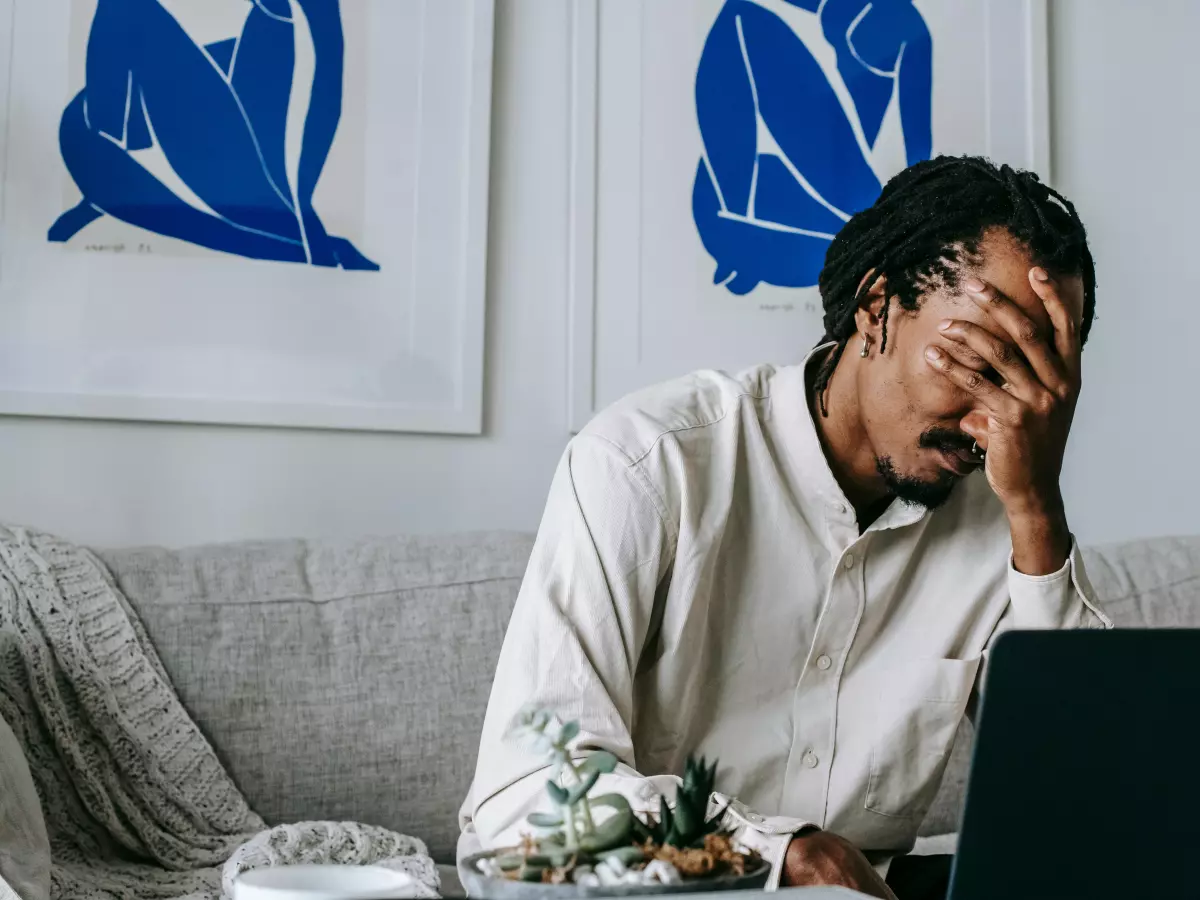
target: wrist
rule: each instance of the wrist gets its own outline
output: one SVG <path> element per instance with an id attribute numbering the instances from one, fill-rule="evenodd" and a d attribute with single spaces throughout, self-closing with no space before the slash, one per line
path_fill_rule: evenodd
<path id="1" fill-rule="evenodd" d="M 1061 497 L 1048 499 L 1037 499 L 1007 508 L 1013 551 L 1012 560 L 1014 568 L 1022 574 L 1038 576 L 1052 574 L 1061 570 L 1069 555 L 1072 539 Z"/>
<path id="2" fill-rule="evenodd" d="M 1024 523 L 1065 523 L 1065 507 L 1061 493 L 1056 487 L 1053 491 L 1032 492 L 1005 499 L 1004 505 L 1007 516 L 1011 525 L 1018 526 Z"/>

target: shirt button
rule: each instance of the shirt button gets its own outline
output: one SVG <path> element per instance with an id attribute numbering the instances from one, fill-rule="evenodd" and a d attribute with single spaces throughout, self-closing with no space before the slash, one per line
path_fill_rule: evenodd
<path id="1" fill-rule="evenodd" d="M 849 570 L 853 568 L 855 563 L 855 558 L 853 554 L 847 554 L 844 558 L 843 565 L 845 569 Z"/>
<path id="2" fill-rule="evenodd" d="M 809 768 L 816 768 L 819 761 L 816 755 L 810 750 L 805 753 L 802 759 L 804 765 Z"/>
<path id="3" fill-rule="evenodd" d="M 756 813 L 749 813 L 746 817 L 749 822 L 756 824 L 762 823 L 763 819 L 762 816 Z"/>
<path id="4" fill-rule="evenodd" d="M 832 666 L 832 661 L 828 655 L 820 655 L 816 661 L 818 668 L 822 670 L 827 670 Z"/>

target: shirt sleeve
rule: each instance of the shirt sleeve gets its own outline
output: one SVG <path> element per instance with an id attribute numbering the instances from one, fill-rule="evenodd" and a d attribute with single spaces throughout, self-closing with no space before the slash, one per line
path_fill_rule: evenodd
<path id="1" fill-rule="evenodd" d="M 1048 575 L 1027 575 L 1016 570 L 1010 553 L 1007 573 L 1010 603 L 987 642 L 975 689 L 968 707 L 968 717 L 975 723 L 991 650 L 1002 633 L 1014 630 L 1112 629 L 1113 623 L 1097 604 L 1094 591 L 1087 577 L 1077 543 L 1072 539 L 1071 550 L 1062 568 Z"/>
<path id="2" fill-rule="evenodd" d="M 653 626 L 660 585 L 665 584 L 673 562 L 676 537 L 674 522 L 658 492 L 619 448 L 600 437 L 585 433 L 572 440 L 555 474 L 544 516 L 501 652 L 484 723 L 474 781 L 460 814 L 459 862 L 473 852 L 518 844 L 529 813 L 550 808 L 545 789 L 549 772 L 543 760 L 512 732 L 520 712 L 530 706 L 551 710 L 564 721 L 580 721 L 579 752 L 610 751 L 621 761 L 616 771 L 601 778 L 594 792 L 624 794 L 636 814 L 655 813 L 662 797 L 673 803 L 678 777 L 639 773 L 633 743 L 634 677 Z M 774 864 L 771 885 L 776 887 L 791 835 L 808 824 L 798 819 L 761 816 L 717 794 L 710 808 L 728 807 L 728 825 L 737 829 L 736 839 Z"/>
<path id="3" fill-rule="evenodd" d="M 1096 629 L 1112 628 L 1113 624 L 1100 608 L 1095 599 L 1095 593 L 1086 575 L 1081 554 L 1073 538 L 1071 549 L 1063 568 L 1051 574 L 1037 576 L 1020 573 L 1015 567 L 1010 553 L 1008 569 L 1010 608 L 992 638 L 992 643 L 1003 630 Z"/>

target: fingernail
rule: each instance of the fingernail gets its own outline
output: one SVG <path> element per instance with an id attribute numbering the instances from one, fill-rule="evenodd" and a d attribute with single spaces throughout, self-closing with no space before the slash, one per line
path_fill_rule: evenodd
<path id="1" fill-rule="evenodd" d="M 1049 282 L 1049 274 L 1043 269 L 1039 267 L 1033 270 L 1033 275 L 1036 280 L 1043 282 Z"/>
<path id="2" fill-rule="evenodd" d="M 966 290 L 973 292 L 980 292 L 984 290 L 985 286 L 983 282 L 976 278 L 972 277 L 967 279 L 964 286 L 965 286 Z"/>
<path id="3" fill-rule="evenodd" d="M 953 324 L 953 320 L 946 319 L 941 321 L 937 328 L 941 331 L 945 331 L 949 329 Z"/>
<path id="4" fill-rule="evenodd" d="M 925 354 L 926 358 L 931 361 L 939 361 L 942 357 L 942 351 L 934 347 L 930 347 L 926 349 Z"/>

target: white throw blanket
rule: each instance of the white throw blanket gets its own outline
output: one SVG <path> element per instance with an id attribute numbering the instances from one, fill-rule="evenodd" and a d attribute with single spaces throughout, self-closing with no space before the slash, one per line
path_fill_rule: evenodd
<path id="1" fill-rule="evenodd" d="M 417 885 L 415 897 L 437 897 L 438 873 L 422 841 L 379 828 L 351 823 L 308 823 L 271 829 L 251 809 L 180 702 L 139 620 L 100 562 L 88 551 L 51 536 L 23 529 L 0 527 L 0 711 L 22 746 L 42 802 L 52 851 L 50 897 L 95 900 L 214 900 L 229 895 L 232 879 L 241 871 L 262 866 L 307 862 L 376 863 L 411 874 Z M 0 878 L 0 898 L 10 888 Z"/>

